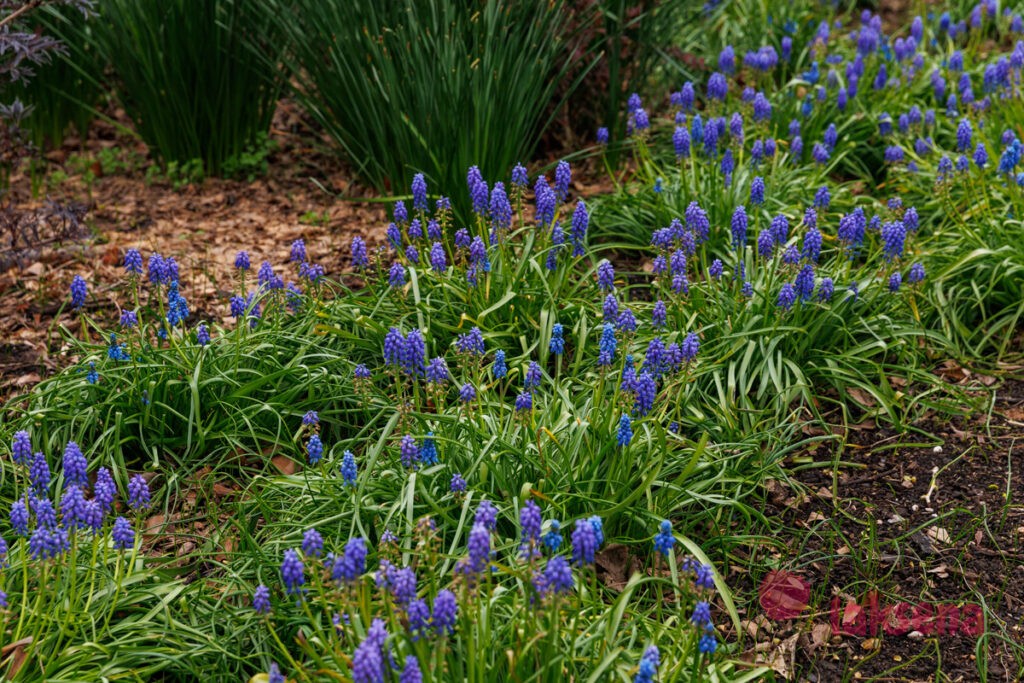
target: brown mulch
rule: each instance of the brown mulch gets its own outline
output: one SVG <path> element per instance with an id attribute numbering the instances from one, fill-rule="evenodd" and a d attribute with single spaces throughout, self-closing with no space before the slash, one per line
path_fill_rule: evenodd
<path id="1" fill-rule="evenodd" d="M 63 146 L 46 154 L 47 170 L 67 173 L 69 177 L 48 187 L 52 199 L 81 202 L 87 206 L 85 238 L 19 252 L 17 264 L 0 273 L 0 400 L 23 392 L 62 365 L 59 324 L 76 332 L 79 320 L 64 308 L 73 275 L 82 275 L 90 285 L 89 315 L 115 321 L 123 301 L 118 287 L 123 280 L 122 256 L 129 247 L 140 248 L 145 260 L 152 251 L 176 258 L 181 268 L 183 292 L 195 312 L 224 316 L 236 251 L 249 250 L 254 270 L 267 259 L 281 272 L 293 240 L 304 238 L 311 259 L 323 265 L 328 274 L 338 274 L 347 262 L 349 241 L 354 234 L 366 235 L 371 246 L 383 240 L 384 205 L 356 199 L 371 197 L 372 191 L 358 185 L 342 162 L 322 145 L 290 103 L 282 101 L 270 131 L 275 147 L 268 158 L 268 173 L 251 181 L 214 179 L 176 189 L 166 180 L 147 180 L 145 170 L 152 165 L 144 145 L 115 125 L 95 121 L 85 142 L 70 137 Z M 41 206 L 43 198 L 28 198 L 29 179 L 16 175 L 11 186 L 23 207 Z M 120 169 L 106 177 L 97 158 L 102 150 L 118 159 Z M 86 182 L 82 160 L 97 177 L 92 184 Z M 112 112 L 114 119 L 126 123 L 122 113 Z"/>
<path id="2" fill-rule="evenodd" d="M 798 471 L 795 486 L 773 485 L 762 511 L 771 518 L 781 519 L 786 529 L 775 537 L 787 539 L 784 552 L 777 547 L 755 549 L 746 567 L 734 567 L 736 584 L 751 599 L 746 612 L 748 659 L 770 664 L 783 678 L 806 681 L 860 680 L 891 681 L 975 681 L 985 673 L 988 681 L 1020 681 L 1024 675 L 1024 476 L 1021 466 L 1024 446 L 1024 382 L 1009 380 L 996 389 L 994 413 L 954 419 L 931 418 L 916 426 L 923 434 L 897 434 L 886 428 L 853 431 L 839 458 L 844 463 L 835 481 L 830 467 Z M 884 632 L 836 635 L 832 627 L 869 605 L 873 592 L 878 605 L 985 605 L 987 639 L 960 633 L 929 634 L 926 628 L 891 635 Z M 771 566 L 798 575 L 810 589 L 809 606 L 798 618 L 776 622 L 764 617 L 758 605 L 757 587 Z M 808 454 L 818 461 L 831 459 L 826 446 Z"/>

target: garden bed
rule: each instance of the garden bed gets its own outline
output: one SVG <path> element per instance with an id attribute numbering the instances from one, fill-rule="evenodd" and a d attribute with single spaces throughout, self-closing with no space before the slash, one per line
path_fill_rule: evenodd
<path id="1" fill-rule="evenodd" d="M 1024 18 L 988 2 L 917 17 L 908 3 L 884 3 L 882 15 L 817 2 L 599 3 L 425 3 L 359 8 L 339 0 L 316 1 L 284 22 L 280 0 L 212 0 L 198 13 L 181 4 L 100 0 L 100 18 L 54 10 L 39 31 L 60 32 L 70 47 L 43 88 L 19 90 L 44 105 L 33 135 L 58 140 L 73 126 L 86 132 L 15 168 L 5 216 L 17 243 L 0 278 L 0 399 L 0 676 L 24 681 L 137 678 L 374 683 L 549 681 L 961 680 L 1018 680 L 1024 673 L 1024 514 L 1018 443 L 1024 439 L 1024 248 L 1024 147 L 1019 126 L 1024 96 Z M 572 94 L 585 76 L 608 87 L 608 101 L 580 103 L 579 118 L 602 125 L 567 159 L 547 159 L 537 145 L 573 122 Z M 58 236 L 16 223 L 17 209 L 49 211 Z M 112 85 L 89 89 L 88 63 Z M 150 41 L 129 30 L 162 27 Z M 194 81 L 216 95 L 195 98 Z"/>

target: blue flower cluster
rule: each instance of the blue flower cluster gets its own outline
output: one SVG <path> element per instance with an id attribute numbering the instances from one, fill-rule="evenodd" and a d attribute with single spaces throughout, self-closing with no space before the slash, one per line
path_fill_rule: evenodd
<path id="1" fill-rule="evenodd" d="M 76 442 L 67 442 L 62 459 L 63 487 L 59 492 L 59 505 L 55 505 L 50 496 L 54 479 L 45 456 L 42 452 L 32 453 L 30 434 L 19 430 L 12 439 L 11 450 L 15 466 L 26 471 L 29 488 L 14 500 L 9 515 L 10 527 L 26 546 L 28 557 L 34 560 L 53 560 L 71 551 L 76 535 L 87 534 L 96 543 L 101 542 L 108 522 L 110 527 L 110 542 L 117 551 L 135 549 L 136 529 L 125 517 L 113 515 L 117 491 L 111 471 L 106 467 L 98 467 L 91 490 L 87 459 Z M 139 511 L 149 506 L 149 492 L 147 483 L 139 474 L 130 479 L 128 489 L 128 504 L 132 510 Z M 9 547 L 5 539 L 0 538 L 1 555 L 6 557 Z"/>

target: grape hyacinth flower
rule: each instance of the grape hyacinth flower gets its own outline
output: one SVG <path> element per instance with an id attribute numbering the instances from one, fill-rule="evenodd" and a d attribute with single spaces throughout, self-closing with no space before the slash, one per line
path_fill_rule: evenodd
<path id="1" fill-rule="evenodd" d="M 775 239 L 771 229 L 764 229 L 759 232 L 757 239 L 757 246 L 759 256 L 765 259 L 771 258 L 774 252 L 775 243 Z"/>
<path id="2" fill-rule="evenodd" d="M 414 467 L 419 460 L 420 452 L 415 440 L 411 435 L 407 434 L 401 438 L 400 447 L 400 459 L 403 467 L 410 468 Z"/>
<path id="3" fill-rule="evenodd" d="M 423 441 L 420 451 L 420 459 L 423 464 L 428 465 L 436 465 L 439 461 L 437 447 L 433 432 L 428 432 Z"/>
<path id="4" fill-rule="evenodd" d="M 343 486 L 350 487 L 354 487 L 356 483 L 357 473 L 357 468 L 354 456 L 351 451 L 345 450 L 340 470 L 343 480 Z"/>
<path id="5" fill-rule="evenodd" d="M 347 583 L 351 584 L 356 582 L 365 571 L 366 567 L 367 548 L 365 539 L 357 537 L 349 539 L 341 555 L 335 555 L 331 573 L 332 580 L 339 584 Z"/>
<path id="6" fill-rule="evenodd" d="M 32 458 L 31 442 L 30 437 L 27 431 L 22 430 L 15 433 L 12 442 L 12 457 L 15 463 L 23 465 L 29 465 Z"/>
<path id="7" fill-rule="evenodd" d="M 291 244 L 289 260 L 293 262 L 301 263 L 307 261 L 307 255 L 305 243 L 302 238 L 297 239 Z"/>
<path id="8" fill-rule="evenodd" d="M 320 460 L 323 454 L 323 444 L 318 434 L 313 434 L 309 439 L 306 445 L 306 449 L 310 466 L 311 465 L 316 465 Z"/>
<path id="9" fill-rule="evenodd" d="M 637 327 L 637 323 L 634 315 L 630 308 L 626 308 L 619 314 L 616 325 L 618 330 L 628 333 L 632 333 L 636 331 Z"/>
<path id="10" fill-rule="evenodd" d="M 753 119 L 756 123 L 770 120 L 772 113 L 772 106 L 764 93 L 759 92 L 755 94 L 753 101 Z"/>
<path id="11" fill-rule="evenodd" d="M 443 245 L 439 242 L 434 242 L 430 251 L 430 261 L 433 271 L 439 273 L 443 273 L 447 268 L 447 257 Z"/>
<path id="12" fill-rule="evenodd" d="M 87 296 L 87 285 L 85 280 L 79 275 L 75 275 L 70 288 L 71 296 L 71 306 L 77 310 L 82 309 L 85 304 Z"/>
<path id="13" fill-rule="evenodd" d="M 707 628 L 701 637 L 698 644 L 699 651 L 703 654 L 713 654 L 717 648 L 717 641 L 714 629 L 712 628 Z"/>
<path id="14" fill-rule="evenodd" d="M 703 142 L 704 152 L 707 157 L 715 157 L 717 154 L 717 147 L 719 135 L 717 123 L 717 119 L 710 119 L 703 133 Z"/>
<path id="15" fill-rule="evenodd" d="M 483 523 L 475 522 L 470 532 L 467 543 L 468 556 L 459 562 L 458 571 L 468 576 L 479 575 L 489 568 L 491 555 L 491 533 Z"/>
<path id="16" fill-rule="evenodd" d="M 425 211 L 428 209 L 427 188 L 424 173 L 415 173 L 411 185 L 411 189 L 413 197 L 413 209 L 419 211 Z"/>
<path id="17" fill-rule="evenodd" d="M 645 109 L 641 108 L 636 110 L 633 115 L 635 130 L 639 133 L 647 130 L 650 126 L 649 117 Z"/>
<path id="18" fill-rule="evenodd" d="M 205 323 L 200 323 L 197 329 L 196 336 L 197 334 L 197 343 L 201 346 L 206 346 L 210 341 L 210 334 L 208 329 Z"/>
<path id="19" fill-rule="evenodd" d="M 28 528 L 30 516 L 24 499 L 18 499 L 12 504 L 9 516 L 11 526 L 16 535 L 23 536 L 28 536 Z"/>
<path id="20" fill-rule="evenodd" d="M 543 573 L 535 576 L 534 581 L 534 586 L 542 596 L 565 594 L 569 593 L 573 588 L 573 580 L 571 568 L 565 557 L 558 555 L 549 559 Z"/>
<path id="21" fill-rule="evenodd" d="M 405 661 L 405 665 L 399 677 L 399 683 L 422 683 L 423 680 L 417 658 L 413 655 L 408 655 Z"/>
<path id="22" fill-rule="evenodd" d="M 246 310 L 246 299 L 237 295 L 231 296 L 230 305 L 230 314 L 237 319 L 244 315 Z"/>
<path id="23" fill-rule="evenodd" d="M 584 244 L 589 224 L 589 214 L 585 203 L 582 199 L 578 199 L 573 215 L 570 235 L 573 246 L 573 256 L 578 257 L 584 255 Z"/>
<path id="24" fill-rule="evenodd" d="M 459 352 L 472 356 L 482 356 L 485 352 L 485 342 L 482 332 L 479 327 L 474 326 L 469 332 L 461 335 L 456 339 L 456 347 Z"/>
<path id="25" fill-rule="evenodd" d="M 657 390 L 656 383 L 652 375 L 648 372 L 644 371 L 638 377 L 635 390 L 634 407 L 635 411 L 641 416 L 647 415 L 653 407 L 656 398 Z"/>
<path id="26" fill-rule="evenodd" d="M 569 163 L 563 160 L 556 165 L 555 176 L 554 189 L 556 200 L 559 204 L 567 198 L 569 189 L 571 182 L 571 169 Z"/>
<path id="27" fill-rule="evenodd" d="M 318 557 L 323 554 L 324 544 L 321 534 L 314 528 L 310 528 L 305 532 L 301 546 L 302 554 L 307 557 Z"/>
<path id="28" fill-rule="evenodd" d="M 351 243 L 351 259 L 353 267 L 359 269 L 366 268 L 369 264 L 369 260 L 365 242 L 361 237 L 355 236 Z"/>
<path id="29" fill-rule="evenodd" d="M 422 376 L 424 372 L 426 352 L 425 343 L 423 339 L 422 334 L 419 329 L 413 329 L 406 336 L 401 348 L 401 369 L 411 376 Z"/>
<path id="30" fill-rule="evenodd" d="M 560 547 L 563 540 L 560 530 L 560 522 L 554 519 L 549 522 L 549 531 L 543 535 L 542 542 L 547 549 L 552 553 L 557 552 Z"/>
<path id="31" fill-rule="evenodd" d="M 552 335 L 549 344 L 549 352 L 555 355 L 562 355 L 564 352 L 565 345 L 563 337 L 563 326 L 559 323 L 555 323 L 552 328 Z"/>
<path id="32" fill-rule="evenodd" d="M 539 554 L 538 548 L 541 536 L 542 516 L 540 508 L 535 501 L 529 499 L 520 511 L 520 529 L 521 533 L 520 556 L 525 559 Z"/>
<path id="33" fill-rule="evenodd" d="M 136 311 L 132 310 L 123 310 L 120 317 L 119 325 L 127 329 L 134 329 L 138 324 L 138 319 Z"/>
<path id="34" fill-rule="evenodd" d="M 183 323 L 190 313 L 185 298 L 179 294 L 179 286 L 177 281 L 172 281 L 168 287 L 167 310 L 167 318 L 168 324 L 172 327 L 176 327 L 178 324 Z M 274 288 L 272 284 L 271 288 Z"/>
<path id="35" fill-rule="evenodd" d="M 617 434 L 617 442 L 620 447 L 626 447 L 630 442 L 633 435 L 631 420 L 628 415 L 623 414 L 620 419 Z"/>
<path id="36" fill-rule="evenodd" d="M 658 300 L 655 304 L 652 311 L 652 326 L 656 329 L 660 329 L 667 326 L 667 309 L 664 301 Z"/>
<path id="37" fill-rule="evenodd" d="M 93 488 L 94 494 L 94 499 L 99 503 L 104 514 L 107 514 L 111 509 L 116 493 L 116 488 L 109 469 L 101 466 L 97 472 L 96 481 Z M 49 473 L 47 467 L 47 483 L 41 488 L 45 489 L 49 482 Z M 40 460 L 45 464 L 45 458 L 41 457 L 41 454 L 37 454 Z"/>
<path id="38" fill-rule="evenodd" d="M 381 652 L 381 646 L 368 636 L 355 650 L 352 657 L 352 683 L 383 683 L 385 674 L 384 663 Z"/>
<path id="39" fill-rule="evenodd" d="M 794 284 L 795 291 L 797 296 L 801 302 L 805 302 L 809 300 L 813 294 L 815 283 L 815 275 L 813 266 L 806 264 L 799 272 L 796 277 Z"/>
<path id="40" fill-rule="evenodd" d="M 817 227 L 811 227 L 804 236 L 802 254 L 803 258 L 815 263 L 819 260 L 823 237 Z"/>
<path id="41" fill-rule="evenodd" d="M 708 273 L 710 277 L 717 280 L 721 277 L 724 271 L 724 264 L 721 259 L 715 258 L 712 262 L 708 269 Z"/>
<path id="42" fill-rule="evenodd" d="M 298 594 L 302 592 L 302 587 L 305 582 L 303 562 L 298 552 L 293 549 L 287 549 L 284 554 L 280 569 L 283 581 L 285 585 L 286 591 L 289 595 Z"/>
<path id="43" fill-rule="evenodd" d="M 524 387 L 528 390 L 534 389 L 540 386 L 542 379 L 542 371 L 539 364 L 535 361 L 531 361 L 525 374 L 524 383 Z"/>
<path id="44" fill-rule="evenodd" d="M 818 297 L 819 301 L 826 302 L 830 300 L 834 291 L 834 283 L 831 277 L 824 277 L 818 287 Z"/>
<path id="45" fill-rule="evenodd" d="M 724 178 L 724 183 L 725 187 L 729 187 L 731 184 L 732 174 L 735 167 L 734 158 L 731 149 L 727 149 L 721 159 L 720 168 Z"/>
<path id="46" fill-rule="evenodd" d="M 463 477 L 458 473 L 454 473 L 451 478 L 449 488 L 451 492 L 458 495 L 464 493 L 466 490 L 467 484 Z"/>
<path id="47" fill-rule="evenodd" d="M 143 261 L 140 252 L 135 248 L 130 248 L 125 252 L 124 265 L 125 271 L 130 275 L 141 275 L 143 271 Z"/>
<path id="48" fill-rule="evenodd" d="M 450 376 L 449 370 L 446 362 L 443 357 L 435 357 L 427 364 L 425 372 L 425 377 L 428 383 L 433 384 L 442 384 L 448 380 Z"/>
<path id="49" fill-rule="evenodd" d="M 597 280 L 598 286 L 601 291 L 609 291 L 614 289 L 614 281 L 615 277 L 614 268 L 610 262 L 606 260 L 602 260 L 598 266 L 597 271 Z"/>
<path id="50" fill-rule="evenodd" d="M 888 287 L 891 293 L 898 293 L 902 283 L 902 276 L 900 272 L 894 272 L 890 277 L 888 283 Z"/>
<path id="51" fill-rule="evenodd" d="M 611 366 L 615 355 L 617 344 L 617 340 L 615 336 L 615 330 L 613 325 L 609 323 L 605 323 L 603 328 L 599 346 L 598 365 L 604 367 Z"/>
<path id="52" fill-rule="evenodd" d="M 979 142 L 973 155 L 973 161 L 979 169 L 984 169 L 988 162 L 988 154 L 984 143 Z"/>
<path id="53" fill-rule="evenodd" d="M 962 118 L 958 125 L 956 137 L 957 139 L 957 150 L 963 152 L 970 150 L 972 143 L 973 130 L 970 121 L 966 118 Z"/>
<path id="54" fill-rule="evenodd" d="M 459 395 L 462 402 L 467 404 L 476 399 L 476 391 L 472 384 L 467 382 L 460 389 Z"/>
<path id="55" fill-rule="evenodd" d="M 691 363 L 695 360 L 699 352 L 700 346 L 699 336 L 694 332 L 689 332 L 680 344 L 681 355 L 684 362 Z"/>
<path id="56" fill-rule="evenodd" d="M 759 139 L 755 140 L 751 148 L 751 164 L 752 168 L 756 168 L 764 158 L 764 145 L 763 140 Z"/>
<path id="57" fill-rule="evenodd" d="M 696 604 L 690 618 L 690 622 L 696 626 L 701 627 L 705 627 L 712 624 L 710 605 L 707 601 L 699 601 Z"/>
<path id="58" fill-rule="evenodd" d="M 166 267 L 164 258 L 158 253 L 154 253 L 150 257 L 147 264 L 148 274 L 148 278 L 151 284 L 156 285 L 163 284 L 166 279 Z"/>
<path id="59" fill-rule="evenodd" d="M 607 127 L 598 127 L 596 134 L 596 140 L 598 144 L 604 146 L 609 143 L 609 131 Z"/>
<path id="60" fill-rule="evenodd" d="M 686 128 L 682 126 L 677 126 L 673 135 L 673 143 L 676 159 L 681 160 L 690 156 L 691 144 L 690 135 Z"/>
<path id="61" fill-rule="evenodd" d="M 515 411 L 518 413 L 523 413 L 532 410 L 532 394 L 529 392 L 522 392 L 517 397 L 515 401 Z"/>
<path id="62" fill-rule="evenodd" d="M 828 149 L 820 143 L 815 143 L 812 149 L 812 157 L 815 162 L 820 165 L 827 163 L 830 157 Z"/>
<path id="63" fill-rule="evenodd" d="M 270 591 L 267 586 L 261 584 L 255 589 L 253 596 L 253 609 L 259 614 L 265 615 L 271 613 Z"/>
<path id="64" fill-rule="evenodd" d="M 385 336 L 383 346 L 383 354 L 385 365 L 390 366 L 400 366 L 404 352 L 405 338 L 398 328 L 392 327 Z"/>
<path id="65" fill-rule="evenodd" d="M 911 284 L 916 284 L 922 282 L 925 278 L 925 269 L 922 263 L 916 262 L 911 265 L 907 278 L 907 282 Z"/>
<path id="66" fill-rule="evenodd" d="M 728 88 L 728 84 L 725 77 L 722 73 L 716 72 L 710 76 L 706 89 L 706 93 L 709 99 L 714 100 L 724 101 Z"/>
<path id="67" fill-rule="evenodd" d="M 634 679 L 633 683 L 653 683 L 657 674 L 657 670 L 660 664 L 660 654 L 656 646 L 652 645 L 644 652 L 639 663 L 637 673 Z"/>
<path id="68" fill-rule="evenodd" d="M 731 224 L 732 245 L 734 249 L 740 250 L 745 246 L 747 237 L 748 218 L 744 206 L 737 207 L 733 214 Z"/>
<path id="69" fill-rule="evenodd" d="M 576 523 L 572 536 L 572 549 L 573 563 L 578 566 L 582 566 L 594 563 L 596 550 L 599 544 L 595 528 L 588 519 L 579 519 Z"/>
<path id="70" fill-rule="evenodd" d="M 603 316 L 606 321 L 614 321 L 618 319 L 619 308 L 617 300 L 612 292 L 605 297 L 602 307 Z"/>
<path id="71" fill-rule="evenodd" d="M 667 520 L 661 521 L 659 533 L 654 537 L 654 546 L 656 551 L 667 558 L 671 554 L 672 548 L 676 541 L 672 531 L 672 524 Z"/>
<path id="72" fill-rule="evenodd" d="M 499 379 L 504 378 L 507 374 L 507 368 L 505 352 L 502 350 L 497 350 L 495 353 L 495 357 L 492 366 L 492 374 L 495 379 Z"/>
<path id="73" fill-rule="evenodd" d="M 705 211 L 696 201 L 692 201 L 687 207 L 684 214 L 686 225 L 697 237 L 700 242 L 708 241 L 710 229 L 710 221 Z"/>
<path id="74" fill-rule="evenodd" d="M 393 216 L 395 223 L 402 225 L 408 221 L 408 211 L 404 201 L 400 200 L 395 202 L 393 209 Z"/>
<path id="75" fill-rule="evenodd" d="M 149 508 L 151 502 L 148 484 L 145 479 L 141 474 L 136 474 L 129 480 L 128 487 L 128 502 L 130 508 L 136 511 Z"/>
<path id="76" fill-rule="evenodd" d="M 490 218 L 492 227 L 495 231 L 494 236 L 502 230 L 508 230 L 511 226 L 513 211 L 504 186 L 503 182 L 496 182 L 491 192 L 490 203 Z"/>
<path id="77" fill-rule="evenodd" d="M 755 205 L 760 205 L 764 203 L 764 198 L 765 186 L 763 178 L 759 176 L 753 179 L 751 186 L 750 195 L 751 203 Z"/>
<path id="78" fill-rule="evenodd" d="M 386 232 L 386 236 L 389 247 L 393 250 L 397 250 L 401 246 L 402 240 L 401 232 L 397 225 L 393 222 L 388 225 Z"/>
<path id="79" fill-rule="evenodd" d="M 801 136 L 797 135 L 792 140 L 790 146 L 790 152 L 794 159 L 794 161 L 798 163 L 802 155 L 803 149 L 803 141 Z"/>
<path id="80" fill-rule="evenodd" d="M 782 286 L 777 299 L 777 306 L 787 311 L 791 309 L 797 298 L 795 287 L 790 283 L 785 283 Z"/>
<path id="81" fill-rule="evenodd" d="M 455 628 L 458 610 L 458 604 L 455 596 L 450 590 L 444 589 L 439 591 L 434 600 L 432 608 L 431 624 L 436 633 L 441 636 L 453 633 Z"/>
<path id="82" fill-rule="evenodd" d="M 551 189 L 544 174 L 538 177 L 534 187 L 535 199 L 535 219 L 539 226 L 546 227 L 550 225 L 554 220 L 554 216 L 557 204 L 555 192 Z"/>
<path id="83" fill-rule="evenodd" d="M 822 185 L 816 192 L 814 199 L 814 207 L 825 209 L 829 208 L 831 197 L 828 187 L 826 185 Z"/>
<path id="84" fill-rule="evenodd" d="M 88 486 L 87 461 L 79 446 L 74 441 L 69 441 L 64 451 L 62 465 L 65 481 L 70 485 L 84 487 Z"/>
<path id="85" fill-rule="evenodd" d="M 135 535 L 134 531 L 127 519 L 119 516 L 114 522 L 111 535 L 115 549 L 122 550 L 130 549 L 134 547 Z"/>
<path id="86" fill-rule="evenodd" d="M 886 259 L 890 261 L 903 255 L 904 245 L 906 234 L 906 229 L 903 221 L 893 221 L 883 225 L 881 229 L 881 236 L 883 244 L 883 251 Z"/>

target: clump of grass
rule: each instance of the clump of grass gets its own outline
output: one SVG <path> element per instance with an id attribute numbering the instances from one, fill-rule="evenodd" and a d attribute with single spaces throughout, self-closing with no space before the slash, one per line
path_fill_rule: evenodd
<path id="1" fill-rule="evenodd" d="M 92 25 L 95 44 L 116 75 L 116 95 L 153 155 L 169 168 L 184 169 L 194 165 L 210 176 L 236 172 L 265 137 L 282 87 L 281 75 L 273 62 L 282 49 L 277 19 L 265 13 L 258 4 L 233 0 L 218 0 L 197 5 L 179 0 L 168 2 L 104 0 Z"/>
<path id="2" fill-rule="evenodd" d="M 569 37 L 563 31 L 564 3 L 505 3 L 492 0 L 464 3 L 438 3 L 414 0 L 389 3 L 301 0 L 297 3 L 263 0 L 259 5 L 279 20 L 289 45 L 284 59 L 298 85 L 297 98 L 339 147 L 362 178 L 379 189 L 394 189 L 415 170 L 423 172 L 440 187 L 457 187 L 465 168 L 476 163 L 488 176 L 495 176 L 530 154 L 547 122 L 543 118 L 571 61 Z M 561 94 L 568 99 L 571 88 Z"/>
<path id="3" fill-rule="evenodd" d="M 1002 350 L 1014 324 L 1011 230 L 959 234 L 944 207 L 965 208 L 972 190 L 985 201 L 976 215 L 996 223 L 992 207 L 1017 208 L 1019 190 L 1008 170 L 939 171 L 938 155 L 908 140 L 929 134 L 935 146 L 955 144 L 950 122 L 909 111 L 931 88 L 929 70 L 986 34 L 1002 35 L 1004 18 L 973 32 L 915 23 L 910 30 L 936 39 L 890 59 L 877 17 L 867 13 L 852 36 L 821 23 L 787 56 L 775 28 L 767 39 L 779 63 L 721 55 L 722 75 L 669 98 L 674 111 L 662 119 L 631 99 L 626 113 L 635 155 L 633 170 L 613 195 L 597 202 L 573 194 L 573 170 L 567 162 L 533 179 L 508 156 L 495 169 L 470 167 L 455 203 L 435 191 L 461 187 L 463 176 L 444 184 L 417 173 L 406 199 L 396 203 L 383 245 L 353 239 L 346 283 L 329 280 L 301 239 L 290 245 L 287 265 L 255 264 L 241 251 L 226 309 L 235 323 L 196 319 L 174 260 L 127 251 L 119 327 L 107 330 L 83 314 L 91 285 L 79 277 L 72 283 L 70 305 L 82 319 L 79 338 L 64 334 L 78 364 L 39 385 L 8 429 L 25 426 L 48 452 L 76 439 L 117 471 L 159 470 L 163 484 L 153 500 L 168 510 L 193 471 L 206 466 L 243 487 L 223 535 L 208 541 L 202 581 L 190 609 L 166 612 L 183 642 L 198 633 L 230 636 L 203 653 L 223 671 L 270 671 L 272 661 L 302 679 L 324 674 L 375 681 L 417 668 L 428 680 L 602 677 L 752 680 L 765 669 L 742 670 L 729 659 L 743 650 L 734 595 L 718 573 L 757 529 L 772 528 L 750 496 L 797 458 L 808 422 L 873 417 L 903 429 L 927 409 L 951 410 L 943 384 L 930 372 L 937 356 L 973 339 Z M 1017 91 L 1012 78 L 1001 99 L 966 111 L 988 119 L 985 136 L 1011 120 Z M 401 57 L 380 24 L 370 58 L 413 59 L 420 46 Z M 961 268 L 991 275 L 991 289 L 958 279 L 965 245 L 985 241 Z M 334 4 L 313 8 L 322 30 L 347 12 Z M 861 150 L 864 140 L 885 140 L 883 167 Z M 18 496 L 18 468 L 7 462 L 8 497 Z M 708 5 L 709 27 L 728 20 L 728 9 Z M 501 17 L 483 13 L 465 20 L 485 23 L 492 36 Z M 819 17 L 798 2 L 782 17 Z M 722 617 L 711 631 L 701 600 Z M 463 59 L 467 46 L 452 40 L 451 54 Z M 943 307 L 946 291 L 966 300 Z"/>

